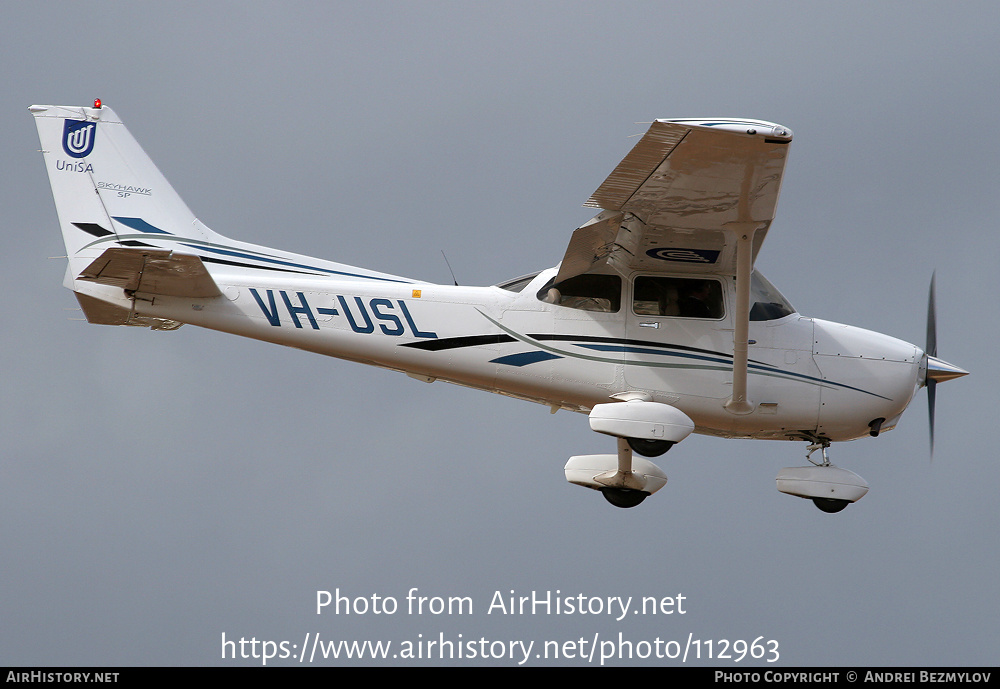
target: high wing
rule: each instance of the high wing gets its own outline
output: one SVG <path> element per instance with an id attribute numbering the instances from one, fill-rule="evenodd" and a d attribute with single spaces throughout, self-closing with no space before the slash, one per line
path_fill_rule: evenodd
<path id="1" fill-rule="evenodd" d="M 735 119 L 668 119 L 654 121 L 643 137 L 584 205 L 605 210 L 575 231 L 566 252 L 556 282 L 609 265 L 621 272 L 674 270 L 736 274 L 739 233 L 748 234 L 752 249 L 751 265 L 773 220 L 792 131 L 785 127 L 764 121 Z"/>

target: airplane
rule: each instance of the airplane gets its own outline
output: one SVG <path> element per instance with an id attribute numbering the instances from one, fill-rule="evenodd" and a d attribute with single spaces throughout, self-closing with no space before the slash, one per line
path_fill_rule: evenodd
<path id="1" fill-rule="evenodd" d="M 585 204 L 600 212 L 574 231 L 558 266 L 485 287 L 435 284 L 232 240 L 212 231 L 195 217 L 111 109 L 96 100 L 93 107 L 31 105 L 69 259 L 64 284 L 74 292 L 89 323 L 171 330 L 189 324 L 402 372 L 422 382 L 444 381 L 589 415 L 591 430 L 616 438 L 616 453 L 572 456 L 563 469 L 568 482 L 598 491 L 616 507 L 634 507 L 666 485 L 667 475 L 651 461 L 694 432 L 721 437 L 805 441 L 807 466 L 783 468 L 776 477 L 778 491 L 813 501 L 823 512 L 837 513 L 869 492 L 866 480 L 829 462 L 829 445 L 892 430 L 920 387 L 928 387 L 932 453 L 935 385 L 968 373 L 937 357 L 933 277 L 929 302 L 927 344 L 922 348 L 873 331 L 803 316 L 753 265 L 773 220 L 792 133 L 787 127 L 759 120 L 720 118 L 656 120 Z"/>

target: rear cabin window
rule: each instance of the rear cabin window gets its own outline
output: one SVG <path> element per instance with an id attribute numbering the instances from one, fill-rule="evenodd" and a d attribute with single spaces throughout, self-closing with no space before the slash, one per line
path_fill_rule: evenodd
<path id="1" fill-rule="evenodd" d="M 725 315 L 721 284 L 718 280 L 654 276 L 642 276 L 635 279 L 633 295 L 633 312 L 638 315 L 686 317 L 690 318 L 721 319 Z"/>
<path id="2" fill-rule="evenodd" d="M 620 311 L 622 283 L 621 278 L 616 275 L 583 274 L 568 279 L 556 284 L 552 279 L 536 294 L 539 300 L 564 307 L 589 311 L 613 313 Z"/>

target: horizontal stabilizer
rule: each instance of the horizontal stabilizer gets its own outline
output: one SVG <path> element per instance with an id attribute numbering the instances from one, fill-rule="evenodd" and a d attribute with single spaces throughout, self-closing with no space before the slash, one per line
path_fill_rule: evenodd
<path id="1" fill-rule="evenodd" d="M 220 291 L 199 257 L 165 250 L 122 248 L 110 248 L 81 272 L 78 279 L 91 281 L 101 284 L 119 287 L 129 292 L 138 292 L 155 295 L 196 298 L 209 298 L 222 295 Z"/>
<path id="2" fill-rule="evenodd" d="M 175 330 L 183 324 L 173 320 L 152 317 L 138 316 L 131 310 L 101 300 L 79 292 L 74 293 L 89 323 L 103 325 L 149 327 L 154 330 Z"/>

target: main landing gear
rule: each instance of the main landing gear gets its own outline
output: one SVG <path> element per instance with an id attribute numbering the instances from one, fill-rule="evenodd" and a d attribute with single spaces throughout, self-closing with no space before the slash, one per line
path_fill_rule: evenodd
<path id="1" fill-rule="evenodd" d="M 633 451 L 645 457 L 659 457 L 668 451 L 675 443 L 671 441 L 663 440 L 651 440 L 636 438 L 627 438 L 626 440 Z"/>
<path id="2" fill-rule="evenodd" d="M 621 401 L 595 405 L 589 416 L 591 430 L 617 438 L 617 454 L 573 456 L 565 466 L 566 479 L 571 483 L 600 491 L 607 501 L 616 507 L 625 508 L 635 507 L 666 484 L 667 478 L 663 471 L 652 462 L 641 457 L 659 457 L 676 443 L 687 437 L 694 429 L 694 423 L 685 413 L 670 405 L 651 401 L 649 393 L 631 392 L 613 396 Z"/>
<path id="3" fill-rule="evenodd" d="M 644 490 L 639 490 L 606 486 L 600 489 L 603 496 L 611 504 L 620 508 L 630 508 L 641 504 L 651 493 Z M 636 438 L 625 438 L 628 447 L 635 453 L 645 457 L 658 457 L 666 453 L 675 443 L 671 441 L 661 440 L 651 440 Z M 631 464 L 636 461 L 633 456 L 628 462 L 629 467 L 626 471 L 631 471 Z M 620 456 L 618 465 L 622 465 Z"/>
<path id="4" fill-rule="evenodd" d="M 615 507 L 626 508 L 635 507 L 666 484 L 667 478 L 664 472 L 657 466 L 648 460 L 633 455 L 630 439 L 619 437 L 617 441 L 618 454 L 572 456 L 565 467 L 566 479 L 571 483 L 600 491 L 606 500 Z"/>
<path id="5" fill-rule="evenodd" d="M 605 487 L 600 490 L 605 499 L 611 504 L 620 508 L 630 508 L 639 505 L 650 493 L 644 491 Z"/>
<path id="6" fill-rule="evenodd" d="M 827 513 L 836 513 L 842 511 L 849 503 L 856 502 L 868 492 L 868 484 L 863 478 L 854 473 L 831 464 L 826 451 L 830 444 L 830 440 L 816 437 L 816 441 L 808 446 L 806 459 L 814 466 L 781 469 L 776 478 L 778 491 L 812 500 L 818 509 Z M 811 458 L 817 450 L 821 451 L 822 461 L 818 462 Z"/>

